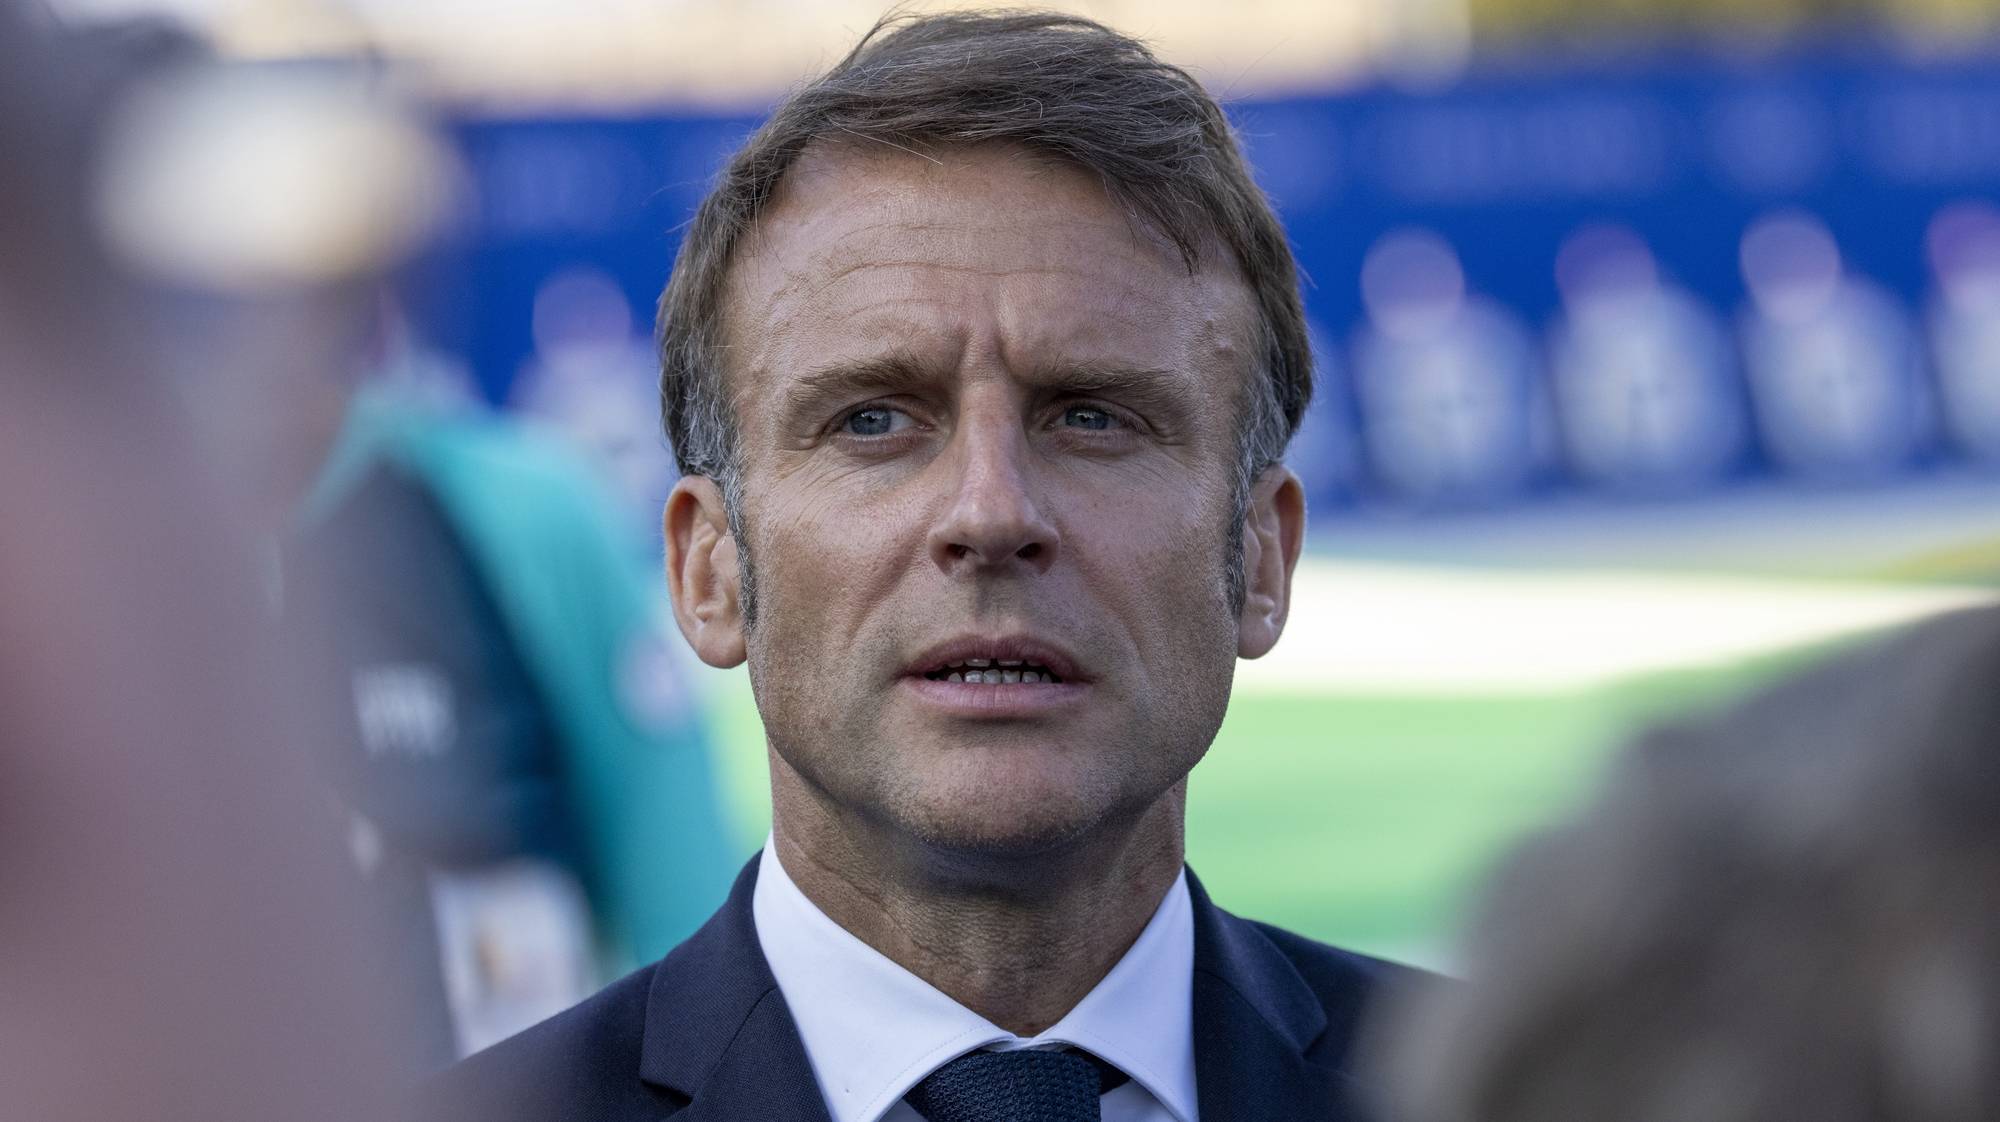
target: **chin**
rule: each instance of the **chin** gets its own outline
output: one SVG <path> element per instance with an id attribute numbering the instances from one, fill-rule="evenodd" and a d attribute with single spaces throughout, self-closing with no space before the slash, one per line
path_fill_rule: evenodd
<path id="1" fill-rule="evenodd" d="M 924 784 L 906 806 L 905 823 L 911 833 L 932 848 L 966 857 L 1000 858 L 1040 856 L 1081 842 L 1111 817 L 1124 792 L 1115 791 L 1099 777 L 1074 775 L 1063 769 L 1046 769 L 1023 775 L 1021 768 L 999 768 L 995 773 L 954 775 L 947 781 Z"/>
<path id="2" fill-rule="evenodd" d="M 1001 819 L 987 812 L 977 815 L 948 813 L 927 815 L 909 824 L 914 835 L 931 848 L 965 858 L 1014 858 L 1037 857 L 1068 847 L 1087 835 L 1094 822 L 1087 819 L 1060 817 L 1042 813 Z"/>

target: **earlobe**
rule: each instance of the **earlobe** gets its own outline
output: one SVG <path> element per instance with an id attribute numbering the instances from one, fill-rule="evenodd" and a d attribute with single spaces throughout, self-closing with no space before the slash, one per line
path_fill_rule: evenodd
<path id="1" fill-rule="evenodd" d="M 743 663 L 746 653 L 740 595 L 739 549 L 730 529 L 720 489 L 712 479 L 698 476 L 682 477 L 670 494 L 662 517 L 666 577 L 677 623 L 683 635 L 704 664 L 727 669 Z"/>
<path id="2" fill-rule="evenodd" d="M 1270 467 L 1255 481 L 1245 517 L 1243 559 L 1245 596 L 1239 616 L 1239 657 L 1255 659 L 1269 652 L 1278 641 L 1288 616 L 1293 574 L 1302 549 L 1306 517 L 1306 506 L 1302 486 L 1295 474 L 1281 464 Z"/>

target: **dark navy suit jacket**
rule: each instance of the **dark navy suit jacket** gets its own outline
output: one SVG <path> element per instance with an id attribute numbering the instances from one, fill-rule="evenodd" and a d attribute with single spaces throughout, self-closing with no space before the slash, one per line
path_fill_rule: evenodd
<path id="1" fill-rule="evenodd" d="M 829 1116 L 790 1013 L 756 939 L 751 904 L 758 863 L 754 859 L 739 877 L 726 904 L 703 928 L 657 963 L 629 975 L 583 1003 L 453 1067 L 427 1090 L 423 1119 L 457 1121 L 582 1120 L 601 1122 L 748 1120 L 759 1122 L 827 1122 Z M 1350 1069 L 1362 1012 L 1384 984 L 1417 973 L 1236 917 L 1215 906 L 1190 874 L 1195 927 L 1193 1010 L 1200 1122 L 1357 1121 L 1363 1108 Z"/>

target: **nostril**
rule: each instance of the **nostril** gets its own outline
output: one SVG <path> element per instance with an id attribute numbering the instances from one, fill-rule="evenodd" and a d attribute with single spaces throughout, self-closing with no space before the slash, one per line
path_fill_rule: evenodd
<path id="1" fill-rule="evenodd" d="M 1025 565 L 1039 569 L 1051 564 L 1060 546 L 1052 535 L 1026 530 L 1004 528 L 988 535 L 935 533 L 930 540 L 930 556 L 937 564 L 957 569 L 965 564 L 980 569 L 1013 565 Z"/>

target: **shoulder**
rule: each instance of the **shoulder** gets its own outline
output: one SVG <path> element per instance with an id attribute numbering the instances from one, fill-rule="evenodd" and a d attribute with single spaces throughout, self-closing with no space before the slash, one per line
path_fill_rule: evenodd
<path id="1" fill-rule="evenodd" d="M 1411 966 L 1345 949 L 1310 938 L 1271 924 L 1232 916 L 1235 921 L 1253 930 L 1271 943 L 1311 984 L 1317 980 L 1323 983 L 1343 987 L 1371 988 L 1379 984 L 1392 984 L 1402 979 L 1426 976 L 1427 972 Z"/>
<path id="2" fill-rule="evenodd" d="M 579 503 L 592 508 L 599 505 L 603 488 L 592 465 L 580 452 L 550 432 L 512 418 L 485 413 L 438 414 L 433 412 L 404 416 L 385 443 L 389 455 L 438 486 L 504 494 L 513 503 L 527 502 L 535 512 L 564 511 Z"/>
<path id="3" fill-rule="evenodd" d="M 1326 1011 L 1326 1040 L 1344 1052 L 1356 1037 L 1366 1016 L 1392 995 L 1439 980 L 1435 973 L 1346 949 L 1254 920 L 1237 920 L 1272 944 L 1320 1000 L 1320 1008 Z"/>
<path id="4" fill-rule="evenodd" d="M 1230 970 L 1238 987 L 1240 996 L 1303 1030 L 1296 1040 L 1316 1061 L 1338 1068 L 1348 1068 L 1374 1014 L 1409 990 L 1426 988 L 1438 978 L 1427 971 L 1337 947 L 1267 923 L 1245 919 L 1217 909 L 1218 922 L 1226 929 L 1237 961 L 1264 959 L 1267 965 L 1255 971 Z"/>
<path id="5" fill-rule="evenodd" d="M 1240 919 L 1236 920 L 1263 937 L 1295 968 L 1308 987 L 1318 996 L 1332 1023 L 1353 1021 L 1386 992 L 1429 982 L 1437 977 L 1428 971 L 1330 945 L 1267 923 Z"/>
<path id="6" fill-rule="evenodd" d="M 587 1104 L 590 1118 L 658 1117 L 665 1105 L 638 1078 L 648 998 L 658 963 L 625 976 L 578 1005 L 462 1061 L 430 1080 L 420 1091 L 412 1122 L 496 1122 L 567 1117 Z"/>

